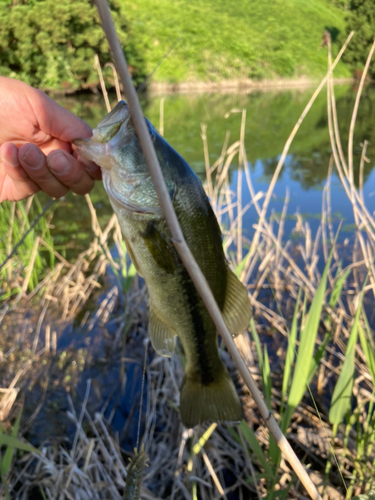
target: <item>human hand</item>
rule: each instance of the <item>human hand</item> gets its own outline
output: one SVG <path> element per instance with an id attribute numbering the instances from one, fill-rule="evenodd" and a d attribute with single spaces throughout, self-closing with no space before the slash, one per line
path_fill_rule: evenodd
<path id="1" fill-rule="evenodd" d="M 59 198 L 65 195 L 70 189 L 77 194 L 86 194 L 93 188 L 95 180 L 101 178 L 101 170 L 96 164 L 73 157 L 71 143 L 76 138 L 89 138 L 92 134 L 91 128 L 82 120 L 58 104 L 42 92 L 14 79 L 0 76 L 0 202 L 5 200 L 16 201 L 21 200 L 41 190 L 52 197 Z"/>

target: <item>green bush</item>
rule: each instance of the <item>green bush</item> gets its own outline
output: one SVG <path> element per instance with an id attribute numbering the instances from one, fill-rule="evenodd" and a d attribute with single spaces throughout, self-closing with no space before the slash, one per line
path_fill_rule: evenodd
<path id="1" fill-rule="evenodd" d="M 362 70 L 366 61 L 370 49 L 375 37 L 375 4 L 374 0 L 350 0 L 349 11 L 347 18 L 347 33 L 353 30 L 355 33 L 342 59 L 349 63 L 354 70 Z M 369 76 L 375 76 L 375 63 L 371 62 L 369 70 Z"/>
<path id="2" fill-rule="evenodd" d="M 271 0 L 264 2 L 253 0 L 241 0 L 236 3 L 220 0 L 110 0 L 117 29 L 136 83 L 140 82 L 157 68 L 152 81 L 167 83 L 193 82 L 197 81 L 216 82 L 229 79 L 264 79 L 310 77 L 319 78 L 325 74 L 327 65 L 327 52 L 321 48 L 322 36 L 327 29 L 332 33 L 334 56 L 338 51 L 337 36 L 345 31 L 343 0 Z M 94 54 L 98 53 L 102 64 L 110 60 L 109 50 L 92 0 L 0 0 L 0 74 L 16 77 L 40 88 L 69 92 L 97 85 L 98 79 L 94 66 Z M 349 76 L 350 72 L 341 62 L 335 70 L 335 76 Z"/>
<path id="3" fill-rule="evenodd" d="M 0 0 L 0 74 L 17 78 L 40 88 L 59 90 L 67 92 L 89 87 L 98 83 L 98 77 L 94 65 L 94 55 L 98 54 L 102 65 L 110 60 L 109 48 L 101 27 L 97 10 L 89 0 L 32 0 L 16 1 Z M 129 64 L 132 68 L 135 81 L 143 80 L 144 76 L 142 59 L 136 52 L 130 29 L 120 0 L 111 0 L 110 4 L 120 40 L 126 51 Z"/>

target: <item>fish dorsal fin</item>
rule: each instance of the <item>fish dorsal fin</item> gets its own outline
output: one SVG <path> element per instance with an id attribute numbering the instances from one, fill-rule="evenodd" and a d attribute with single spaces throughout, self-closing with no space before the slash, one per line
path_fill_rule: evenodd
<path id="1" fill-rule="evenodd" d="M 166 323 L 160 316 L 157 310 L 150 303 L 149 327 L 148 329 L 152 345 L 157 353 L 162 356 L 171 357 L 173 353 L 175 348 L 176 338 L 176 334 L 175 330 Z"/>
<path id="2" fill-rule="evenodd" d="M 249 324 L 251 316 L 251 306 L 247 291 L 244 285 L 239 280 L 231 270 L 227 267 L 227 283 L 224 307 L 222 311 L 223 318 L 232 336 L 234 337 L 246 330 Z"/>
<path id="3" fill-rule="evenodd" d="M 173 252 L 169 244 L 157 228 L 154 223 L 150 221 L 147 226 L 146 230 L 142 233 L 140 233 L 152 257 L 158 266 L 159 267 L 169 274 L 173 273 L 175 269 L 176 264 Z"/>

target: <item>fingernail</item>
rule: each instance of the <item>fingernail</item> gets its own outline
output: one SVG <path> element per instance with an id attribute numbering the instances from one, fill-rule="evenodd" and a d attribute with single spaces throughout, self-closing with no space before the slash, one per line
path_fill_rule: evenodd
<path id="1" fill-rule="evenodd" d="M 69 171 L 70 167 L 70 163 L 66 157 L 63 153 L 57 153 L 52 156 L 48 157 L 47 158 L 47 162 L 50 169 L 56 174 L 65 174 Z"/>
<path id="2" fill-rule="evenodd" d="M 3 154 L 1 154 L 0 157 L 0 161 L 4 164 L 9 165 L 9 166 L 14 168 L 19 166 L 19 164 L 16 158 L 5 158 Z"/>
<path id="3" fill-rule="evenodd" d="M 31 145 L 26 151 L 22 158 L 23 161 L 29 168 L 34 169 L 39 169 L 43 164 L 43 156 L 42 154 L 37 147 Z"/>

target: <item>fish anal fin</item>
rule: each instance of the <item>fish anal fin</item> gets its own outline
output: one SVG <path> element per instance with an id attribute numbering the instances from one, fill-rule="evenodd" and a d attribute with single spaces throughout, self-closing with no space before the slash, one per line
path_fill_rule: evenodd
<path id="1" fill-rule="evenodd" d="M 162 356 L 171 357 L 174 351 L 176 342 L 176 334 L 175 330 L 166 323 L 161 317 L 152 305 L 150 305 L 149 325 L 148 329 L 152 345 L 157 353 Z"/>
<path id="2" fill-rule="evenodd" d="M 150 221 L 147 226 L 146 230 L 140 234 L 144 241 L 152 257 L 159 268 L 163 269 L 166 273 L 171 274 L 175 271 L 176 264 L 173 252 L 170 246 L 164 237 L 159 231 L 153 222 Z"/>
<path id="3" fill-rule="evenodd" d="M 185 376 L 181 387 L 180 412 L 182 422 L 185 427 L 190 428 L 207 421 L 226 423 L 232 425 L 239 423 L 242 418 L 242 407 L 237 394 L 233 383 L 227 371 L 223 369 L 222 374 L 218 379 L 207 385 L 203 385 L 198 380 L 193 377 Z"/>
<path id="4" fill-rule="evenodd" d="M 239 280 L 231 270 L 227 267 L 227 283 L 224 307 L 222 311 L 223 318 L 232 336 L 234 337 L 246 330 L 249 324 L 251 316 L 251 306 L 247 291 L 244 285 Z"/>

